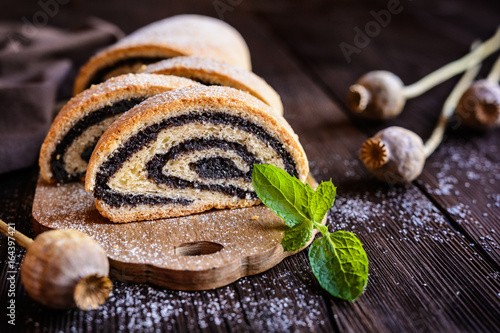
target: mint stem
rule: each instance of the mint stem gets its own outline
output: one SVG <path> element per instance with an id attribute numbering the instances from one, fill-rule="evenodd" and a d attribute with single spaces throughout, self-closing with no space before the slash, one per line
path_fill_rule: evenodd
<path id="1" fill-rule="evenodd" d="M 330 233 L 327 226 L 321 224 L 329 209 L 333 206 L 336 194 L 336 188 L 331 181 L 323 182 L 314 190 L 308 185 L 303 184 L 300 180 L 290 175 L 285 171 L 272 165 L 255 164 L 252 175 L 252 183 L 257 194 L 264 204 L 279 216 L 289 228 L 285 232 L 281 243 L 285 251 L 296 251 L 306 246 L 311 239 L 315 229 L 321 232 L 323 237 L 319 237 L 311 243 L 308 256 L 312 271 L 321 286 L 333 296 L 352 301 L 359 297 L 365 289 L 368 279 L 368 259 L 360 241 L 353 233 L 340 230 Z"/>
<path id="2" fill-rule="evenodd" d="M 313 222 L 313 226 L 321 232 L 323 236 L 327 236 L 325 235 L 329 234 L 328 227 L 319 223 L 315 222 Z"/>

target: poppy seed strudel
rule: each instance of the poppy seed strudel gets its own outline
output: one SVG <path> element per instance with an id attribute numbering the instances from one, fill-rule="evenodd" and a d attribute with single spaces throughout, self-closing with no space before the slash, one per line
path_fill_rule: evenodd
<path id="1" fill-rule="evenodd" d="M 52 124 L 41 149 L 39 161 L 41 175 L 47 182 L 61 182 L 77 180 L 84 178 L 90 156 L 100 136 L 104 133 L 108 126 L 122 114 L 149 97 L 170 90 L 200 84 L 188 79 L 174 76 L 147 74 L 128 74 L 113 78 L 103 83 L 94 86 L 72 98 L 59 113 Z"/>
<path id="2" fill-rule="evenodd" d="M 180 56 L 198 56 L 217 59 L 250 70 L 251 68 L 249 51 L 246 43 L 240 34 L 232 27 L 223 21 L 210 17 L 198 15 L 178 15 L 155 22 L 143 27 L 110 46 L 104 49 L 91 58 L 81 69 L 74 85 L 74 94 L 79 93 L 93 84 L 97 84 L 111 77 L 122 74 L 139 72 L 143 66 L 165 59 Z"/>
<path id="3" fill-rule="evenodd" d="M 88 167 L 85 186 L 87 191 L 91 191 L 96 199 L 96 205 L 101 214 L 114 222 L 124 222 L 155 219 L 186 215 L 215 208 L 219 209 L 245 207 L 260 203 L 252 185 L 251 176 L 254 164 L 272 164 L 305 181 L 308 171 L 307 159 L 296 135 L 286 121 L 263 102 L 249 94 L 233 88 L 214 86 L 194 86 L 157 95 L 136 106 L 113 123 L 100 139 L 91 157 Z"/>

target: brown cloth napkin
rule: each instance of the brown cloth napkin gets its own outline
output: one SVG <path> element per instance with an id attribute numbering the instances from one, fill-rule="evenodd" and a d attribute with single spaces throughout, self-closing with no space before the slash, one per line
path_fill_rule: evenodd
<path id="1" fill-rule="evenodd" d="M 48 27 L 31 27 L 18 23 L 0 22 L 0 173 L 33 165 L 37 159 L 40 147 L 51 124 L 56 99 L 70 98 L 74 78 L 80 66 L 99 49 L 114 42 L 123 36 L 122 31 L 110 23 L 91 17 L 81 28 L 69 31 Z"/>

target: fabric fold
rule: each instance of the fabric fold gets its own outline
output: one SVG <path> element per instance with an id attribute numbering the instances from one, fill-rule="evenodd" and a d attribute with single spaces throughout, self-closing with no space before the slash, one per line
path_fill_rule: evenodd
<path id="1" fill-rule="evenodd" d="M 71 31 L 49 27 L 37 28 L 27 36 L 22 23 L 0 23 L 0 173 L 30 166 L 36 162 L 41 144 L 51 124 L 56 100 L 70 97 L 74 78 L 80 65 L 99 49 L 121 38 L 123 34 L 116 26 L 96 18 L 89 18 L 84 26 Z"/>

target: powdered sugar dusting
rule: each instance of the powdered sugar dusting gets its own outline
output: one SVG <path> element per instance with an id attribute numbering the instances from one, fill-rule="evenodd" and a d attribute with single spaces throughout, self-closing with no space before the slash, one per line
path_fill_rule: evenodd
<path id="1" fill-rule="evenodd" d="M 160 61 L 147 66 L 143 73 L 156 73 L 175 68 L 180 68 L 199 71 L 201 70 L 207 73 L 217 73 L 233 78 L 244 81 L 256 75 L 251 72 L 227 63 L 220 60 L 208 58 L 191 56 L 180 56 Z"/>
<path id="2" fill-rule="evenodd" d="M 399 241 L 408 241 L 417 242 L 423 239 L 430 239 L 440 242 L 451 241 L 457 233 L 448 226 L 442 215 L 431 202 L 410 185 L 386 189 L 380 189 L 374 192 L 354 193 L 345 193 L 338 195 L 334 206 L 329 215 L 330 228 L 334 230 L 343 230 L 355 232 L 360 231 L 371 233 L 393 234 L 397 232 Z M 394 240 L 393 235 L 387 237 Z"/>
<path id="3" fill-rule="evenodd" d="M 238 31 L 223 21 L 210 17 L 198 15 L 178 15 L 155 22 L 143 27 L 122 39 L 101 53 L 105 53 L 107 50 L 126 49 L 142 46 L 146 46 L 154 45 L 158 48 L 162 47 L 171 49 L 186 55 L 195 55 L 220 59 L 243 68 L 250 68 L 250 56 L 246 43 Z"/>
<path id="4" fill-rule="evenodd" d="M 297 267 L 296 273 L 292 273 L 287 269 L 263 273 L 256 278 L 243 278 L 231 285 L 214 290 L 199 292 L 189 292 L 166 290 L 142 284 L 128 284 L 113 280 L 114 286 L 110 299 L 97 310 L 84 312 L 85 319 L 80 326 L 72 329 L 76 332 L 95 331 L 107 327 L 109 331 L 130 332 L 158 332 L 171 331 L 226 330 L 229 326 L 232 331 L 239 332 L 259 331 L 265 332 L 310 331 L 325 329 L 326 315 L 321 293 L 316 292 L 317 286 L 306 278 L 311 276 L 310 272 L 304 272 L 302 267 Z M 39 327 L 44 318 L 38 317 L 36 309 L 30 309 L 28 322 L 30 326 Z"/>
<path id="5" fill-rule="evenodd" d="M 456 144 L 448 144 L 441 146 L 434 156 L 431 157 L 432 162 L 430 163 L 432 168 L 437 170 L 436 179 L 439 187 L 435 188 L 430 184 L 425 184 L 430 193 L 437 195 L 453 195 L 457 196 L 461 194 L 460 188 L 469 188 L 474 183 L 484 187 L 491 187 L 500 181 L 500 164 L 491 161 L 483 156 L 472 143 L 461 142 L 460 145 Z M 467 179 L 466 183 L 457 179 Z"/>
<path id="6" fill-rule="evenodd" d="M 105 105 L 109 104 L 116 100 L 127 98 L 147 96 L 153 95 L 152 92 L 159 92 L 191 86 L 201 85 L 189 79 L 175 76 L 146 74 L 124 74 L 110 79 L 100 84 L 92 85 L 89 89 L 85 90 L 69 100 L 57 117 L 62 118 L 66 113 L 74 112 L 73 109 L 82 110 L 78 117 L 79 118 L 83 117 L 86 113 L 82 111 L 93 111 L 102 104 Z"/>
<path id="7" fill-rule="evenodd" d="M 431 158 L 430 168 L 435 172 L 436 182 L 425 182 L 425 187 L 428 192 L 437 196 L 438 200 L 442 201 L 444 206 L 454 221 L 473 234 L 476 240 L 486 251 L 499 253 L 500 248 L 499 244 L 500 238 L 495 229 L 496 224 L 494 218 L 500 213 L 500 194 L 498 184 L 500 180 L 500 164 L 496 163 L 485 157 L 481 151 L 472 143 L 468 141 L 454 138 L 440 148 Z"/>
<path id="8" fill-rule="evenodd" d="M 144 73 L 155 73 L 185 76 L 197 80 L 208 81 L 213 84 L 224 85 L 246 91 L 263 101 L 277 110 L 279 114 L 283 114 L 283 107 L 279 95 L 261 78 L 252 72 L 227 63 L 220 60 L 203 57 L 192 57 L 176 57 L 168 59 L 149 65 L 145 68 Z"/>

